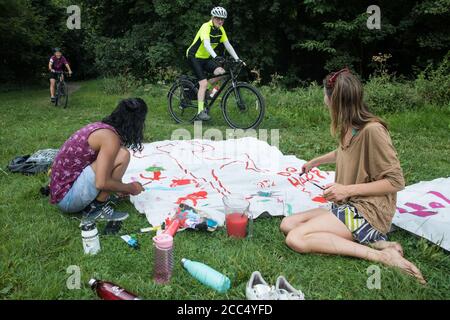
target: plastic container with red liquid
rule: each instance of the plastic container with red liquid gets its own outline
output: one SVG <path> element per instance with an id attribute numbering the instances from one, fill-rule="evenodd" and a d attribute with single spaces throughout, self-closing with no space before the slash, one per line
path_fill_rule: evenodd
<path id="1" fill-rule="evenodd" d="M 252 237 L 253 221 L 251 214 L 249 210 L 250 205 L 249 201 L 245 199 L 242 195 L 236 194 L 232 194 L 224 197 L 223 200 L 225 211 L 225 223 L 227 231 L 228 236 L 238 238 Z"/>
<path id="2" fill-rule="evenodd" d="M 101 299 L 106 300 L 141 300 L 141 298 L 134 294 L 124 289 L 113 283 L 107 281 L 103 281 L 95 279 L 90 279 L 89 284 L 91 287 L 97 294 Z"/>

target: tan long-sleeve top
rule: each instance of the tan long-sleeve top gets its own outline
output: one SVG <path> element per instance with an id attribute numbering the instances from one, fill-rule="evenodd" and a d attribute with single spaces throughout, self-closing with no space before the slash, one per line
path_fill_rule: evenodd
<path id="1" fill-rule="evenodd" d="M 336 171 L 335 182 L 343 185 L 360 184 L 386 179 L 391 183 L 394 188 L 403 189 L 405 184 L 401 167 L 394 147 L 389 134 L 386 128 L 378 122 L 371 122 L 367 124 L 353 137 L 348 146 L 344 147 L 341 144 L 336 151 Z M 382 196 L 358 196 L 352 197 L 347 201 L 357 208 L 360 214 L 376 229 L 385 234 L 390 230 L 392 219 L 396 210 L 396 205 L 397 193 L 390 193 Z"/>

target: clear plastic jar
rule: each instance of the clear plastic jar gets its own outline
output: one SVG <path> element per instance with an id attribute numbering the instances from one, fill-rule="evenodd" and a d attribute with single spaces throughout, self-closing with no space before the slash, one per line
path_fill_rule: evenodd
<path id="1" fill-rule="evenodd" d="M 253 232 L 253 221 L 252 216 L 249 210 L 250 205 L 249 201 L 244 198 L 244 196 L 237 194 L 233 194 L 224 197 L 223 200 L 225 212 L 225 220 L 228 236 L 239 238 L 251 237 Z"/>

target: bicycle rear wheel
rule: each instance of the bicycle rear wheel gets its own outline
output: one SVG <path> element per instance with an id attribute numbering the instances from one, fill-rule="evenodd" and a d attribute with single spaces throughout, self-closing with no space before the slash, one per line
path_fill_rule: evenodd
<path id="1" fill-rule="evenodd" d="M 237 129 L 248 129 L 255 128 L 263 121 L 265 110 L 265 103 L 263 97 L 257 89 L 248 83 L 238 83 L 235 88 L 232 87 L 228 88 L 222 101 L 222 112 L 225 120 L 230 127 Z"/>
<path id="2" fill-rule="evenodd" d="M 189 80 L 179 80 L 173 85 L 169 91 L 168 96 L 168 109 L 170 114 L 174 120 L 178 123 L 189 123 L 193 122 L 197 114 L 198 107 L 197 102 L 197 96 L 198 90 L 196 86 Z"/>

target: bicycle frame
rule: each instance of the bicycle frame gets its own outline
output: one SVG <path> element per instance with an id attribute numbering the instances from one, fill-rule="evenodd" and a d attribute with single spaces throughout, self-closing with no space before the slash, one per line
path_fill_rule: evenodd
<path id="1" fill-rule="evenodd" d="M 57 71 L 54 73 L 58 75 L 57 83 L 58 82 L 62 82 L 65 78 L 64 76 L 69 73 L 62 71 Z"/>
<path id="2" fill-rule="evenodd" d="M 239 67 L 239 70 L 233 70 L 231 61 L 230 60 L 225 63 L 225 65 L 229 65 L 227 69 L 230 70 L 222 75 L 216 76 L 225 78 L 224 82 L 220 86 L 218 91 L 211 100 L 210 99 L 206 106 L 209 110 L 221 94 L 227 87 L 227 84 L 231 81 L 233 89 L 234 87 L 235 89 L 237 82 L 237 78 L 241 72 L 242 66 Z M 235 91 L 237 92 L 235 92 L 239 99 L 240 100 L 239 92 Z"/>

